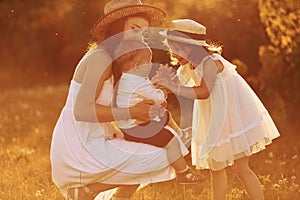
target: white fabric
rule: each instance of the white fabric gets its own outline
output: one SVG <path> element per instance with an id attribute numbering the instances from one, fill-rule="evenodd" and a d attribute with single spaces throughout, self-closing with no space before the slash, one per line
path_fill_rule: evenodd
<path id="1" fill-rule="evenodd" d="M 125 108 L 131 107 L 144 100 L 151 100 L 155 102 L 156 104 L 160 104 L 164 102 L 165 98 L 164 92 L 160 89 L 155 88 L 151 82 L 148 77 L 143 77 L 132 74 L 127 73 L 123 73 L 119 81 L 118 89 L 116 99 L 116 104 L 118 107 Z M 125 129 L 131 128 L 136 126 L 136 120 L 134 119 L 129 119 L 127 120 L 119 120 L 118 123 L 119 127 Z M 158 119 L 155 120 L 159 120 L 159 117 Z"/>
<path id="2" fill-rule="evenodd" d="M 180 104 L 181 113 L 180 126 L 182 134 L 181 135 L 181 139 L 185 144 L 185 145 L 188 149 L 191 145 L 192 135 L 192 119 L 193 113 L 192 107 L 192 103 L 189 99 L 185 99 L 180 97 L 178 97 L 178 101 Z M 181 86 L 191 87 L 195 86 L 201 83 L 198 81 L 201 81 L 201 76 L 194 71 L 190 63 L 186 63 L 188 64 L 182 65 L 177 69 L 176 74 L 177 77 Z"/>
<path id="3" fill-rule="evenodd" d="M 255 93 L 246 82 L 236 71 L 236 66 L 227 61 L 220 54 L 213 54 L 210 58 L 221 61 L 224 66 L 224 70 L 218 73 L 214 87 L 208 99 L 204 100 L 195 100 L 194 104 L 193 119 L 193 132 L 191 152 L 192 152 L 192 164 L 201 169 L 206 169 L 219 170 L 234 164 L 234 160 L 247 156 L 265 149 L 266 145 L 270 144 L 273 139 L 279 136 L 279 133 L 269 114 Z M 203 71 L 203 62 L 198 66 L 196 70 Z"/>
<path id="4" fill-rule="evenodd" d="M 165 149 L 145 144 L 139 143 L 129 142 L 122 139 L 105 140 L 103 134 L 106 130 L 110 130 L 111 123 L 93 123 L 77 121 L 75 120 L 73 111 L 74 103 L 81 85 L 74 81 L 71 82 L 66 104 L 63 109 L 54 130 L 52 139 L 50 155 L 53 182 L 61 189 L 62 194 L 66 196 L 66 189 L 72 187 L 77 187 L 91 183 L 98 182 L 109 184 L 145 184 L 173 179 L 175 176 L 174 170 L 169 165 Z M 113 94 L 113 86 L 110 80 L 105 81 L 101 92 L 96 102 L 109 107 Z M 181 145 L 182 155 L 189 153 L 182 143 Z M 104 199 L 109 199 L 109 195 L 103 195 Z M 170 129 L 173 134 L 178 137 L 174 131 Z"/>

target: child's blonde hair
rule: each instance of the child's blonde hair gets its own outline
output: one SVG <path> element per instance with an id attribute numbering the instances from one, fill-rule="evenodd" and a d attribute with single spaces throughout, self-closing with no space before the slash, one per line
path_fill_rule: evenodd
<path id="1" fill-rule="evenodd" d="M 115 49 L 113 58 L 114 60 L 112 69 L 115 82 L 115 84 L 118 82 L 122 74 L 124 68 L 132 67 L 136 61 L 136 59 L 139 59 L 144 58 L 140 56 L 147 56 L 151 57 L 152 56 L 152 52 L 149 46 L 145 42 L 137 40 L 124 40 Z"/>

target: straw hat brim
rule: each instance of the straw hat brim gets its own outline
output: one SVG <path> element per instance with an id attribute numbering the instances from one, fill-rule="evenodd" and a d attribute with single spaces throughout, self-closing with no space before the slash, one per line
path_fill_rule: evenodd
<path id="1" fill-rule="evenodd" d="M 207 47 L 211 45 L 207 44 L 205 40 L 197 40 L 190 38 L 186 38 L 177 36 L 169 35 L 168 36 L 167 31 L 159 31 L 159 34 L 163 36 L 164 38 L 175 41 L 184 43 L 193 44 L 191 45 L 207 46 Z"/>
<path id="2" fill-rule="evenodd" d="M 131 6 L 126 6 L 115 10 L 106 14 L 99 18 L 99 19 L 94 25 L 91 30 L 91 33 L 92 37 L 99 39 L 104 39 L 106 31 L 106 27 L 113 22 L 124 17 L 136 14 L 141 13 L 147 14 L 149 17 L 149 22 L 150 26 L 155 26 L 159 25 L 161 20 L 166 17 L 166 12 L 161 9 L 160 8 L 149 5 L 129 5 Z"/>

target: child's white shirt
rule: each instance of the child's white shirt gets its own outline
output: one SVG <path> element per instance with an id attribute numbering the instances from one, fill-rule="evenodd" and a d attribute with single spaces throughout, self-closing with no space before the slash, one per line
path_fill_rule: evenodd
<path id="1" fill-rule="evenodd" d="M 143 77 L 136 75 L 127 73 L 123 73 L 119 81 L 118 89 L 116 97 L 116 103 L 117 107 L 126 108 L 131 107 L 144 100 L 151 100 L 155 102 L 156 104 L 160 104 L 164 102 L 165 100 L 165 96 L 164 92 L 160 89 L 155 88 L 153 84 L 151 82 L 148 77 Z M 120 128 L 125 129 L 131 128 L 136 126 L 136 120 L 134 119 L 129 119 L 127 120 L 120 120 L 117 122 Z"/>

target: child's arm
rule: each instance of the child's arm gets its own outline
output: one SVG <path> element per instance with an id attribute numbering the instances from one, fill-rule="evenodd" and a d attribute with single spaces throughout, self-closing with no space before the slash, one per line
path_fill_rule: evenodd
<path id="1" fill-rule="evenodd" d="M 164 102 L 166 98 L 166 94 L 167 94 L 165 90 L 155 88 L 155 86 L 149 81 L 148 81 L 143 84 L 139 86 L 135 92 L 139 97 L 145 100 L 151 100 L 155 102 L 156 104 L 160 104 Z"/>

